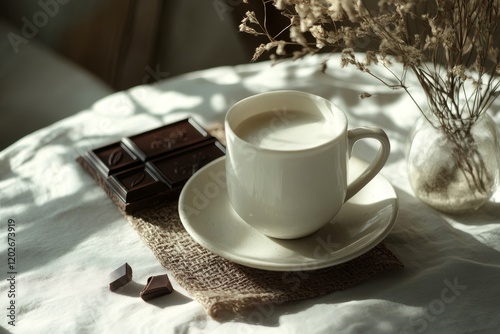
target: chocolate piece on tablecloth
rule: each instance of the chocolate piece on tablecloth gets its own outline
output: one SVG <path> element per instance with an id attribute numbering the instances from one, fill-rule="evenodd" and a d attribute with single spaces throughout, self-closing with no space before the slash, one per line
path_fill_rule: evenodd
<path id="1" fill-rule="evenodd" d="M 140 294 L 140 297 L 145 301 L 146 301 L 165 295 L 167 295 L 173 292 L 173 288 L 167 274 L 162 275 L 154 276 L 148 278 L 146 286 Z"/>
<path id="2" fill-rule="evenodd" d="M 109 283 L 109 287 L 111 291 L 114 291 L 130 282 L 132 279 L 132 269 L 127 263 L 126 263 L 115 270 L 110 274 L 111 283 Z"/>
<path id="3" fill-rule="evenodd" d="M 127 214 L 133 213 L 142 209 L 153 206 L 167 200 L 176 198 L 185 182 L 199 169 L 213 160 L 225 154 L 225 149 L 223 145 L 208 133 L 192 119 L 186 119 L 126 138 L 120 141 L 89 151 L 77 159 L 80 163 L 98 182 L 118 207 Z"/>

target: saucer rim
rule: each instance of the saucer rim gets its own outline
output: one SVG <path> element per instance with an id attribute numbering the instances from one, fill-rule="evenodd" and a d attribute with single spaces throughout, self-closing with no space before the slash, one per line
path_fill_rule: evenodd
<path id="1" fill-rule="evenodd" d="M 376 246 L 387 237 L 393 228 L 397 220 L 399 213 L 399 199 L 392 185 L 384 176 L 379 173 L 375 177 L 383 180 L 392 192 L 393 197 L 386 197 L 393 200 L 393 209 L 387 223 L 380 230 L 376 236 L 364 242 L 363 246 L 358 246 L 352 251 L 340 256 L 330 256 L 325 259 L 312 259 L 301 264 L 282 262 L 278 262 L 236 255 L 224 249 L 219 248 L 210 240 L 199 234 L 191 225 L 182 208 L 186 198 L 187 194 L 193 183 L 207 171 L 209 171 L 216 165 L 225 163 L 226 156 L 222 156 L 209 163 L 196 172 L 186 183 L 183 188 L 179 197 L 178 207 L 178 211 L 181 223 L 192 239 L 201 246 L 209 251 L 230 261 L 248 267 L 270 271 L 295 271 L 314 270 L 326 268 L 341 264 L 356 258 L 367 252 Z M 364 160 L 353 156 L 350 161 L 368 165 Z M 336 252 L 344 250 L 363 239 L 359 238 L 353 240 L 350 244 Z M 261 233 L 256 230 L 252 228 L 257 233 Z"/>

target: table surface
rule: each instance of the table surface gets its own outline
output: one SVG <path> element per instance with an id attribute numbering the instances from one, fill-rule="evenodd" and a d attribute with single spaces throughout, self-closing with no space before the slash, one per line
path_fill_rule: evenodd
<path id="1" fill-rule="evenodd" d="M 330 58 L 328 75 L 321 73 L 318 56 L 272 66 L 267 62 L 210 69 L 169 79 L 154 85 L 140 86 L 102 98 L 89 109 L 26 136 L 0 153 L 0 202 L 2 270 L 4 274 L 0 284 L 1 326 L 11 332 L 34 333 L 281 333 L 500 333 L 500 190 L 496 193 L 488 204 L 473 214 L 450 216 L 434 210 L 415 198 L 410 187 L 404 161 L 405 139 L 420 114 L 405 92 L 388 89 L 353 69 L 340 69 L 338 56 Z M 400 202 L 400 212 L 395 226 L 384 243 L 405 265 L 405 269 L 383 273 L 356 287 L 308 300 L 278 305 L 267 305 L 256 310 L 258 317 L 226 321 L 215 321 L 174 281 L 175 294 L 146 303 L 137 296 L 149 276 L 161 274 L 166 271 L 106 195 L 74 160 L 85 151 L 158 126 L 190 116 L 205 126 L 222 122 L 226 111 L 233 103 L 247 96 L 276 89 L 292 89 L 314 93 L 334 102 L 347 113 L 350 127 L 367 125 L 383 127 L 392 143 L 391 156 L 381 173 L 393 184 Z M 134 281 L 114 294 L 108 290 L 109 273 L 126 262 L 133 267 Z M 355 156 L 370 160 L 377 148 L 375 143 L 367 142 L 355 146 Z M 410 77 L 410 85 L 417 101 L 426 102 L 417 85 Z M 369 99 L 359 99 L 359 94 L 365 91 L 375 94 Z M 9 314 L 15 315 L 15 327 L 10 324 Z M 500 112 L 493 116 L 500 125 Z"/>

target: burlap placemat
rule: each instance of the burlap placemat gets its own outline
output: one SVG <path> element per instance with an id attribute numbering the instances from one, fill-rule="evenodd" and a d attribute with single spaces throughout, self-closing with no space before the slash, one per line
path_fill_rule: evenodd
<path id="1" fill-rule="evenodd" d="M 323 269 L 299 272 L 278 272 L 255 269 L 236 264 L 210 252 L 195 242 L 183 227 L 178 214 L 177 202 L 172 202 L 159 207 L 144 210 L 134 215 L 125 216 L 163 266 L 169 270 L 177 282 L 190 293 L 192 297 L 202 304 L 210 316 L 215 317 L 239 314 L 253 307 L 270 303 L 278 303 L 315 297 L 354 286 L 385 270 L 404 267 L 402 263 L 381 243 L 358 258 L 342 264 Z"/>
<path id="2" fill-rule="evenodd" d="M 242 314 L 257 306 L 271 303 L 278 304 L 289 301 L 311 298 L 354 286 L 386 270 L 404 267 L 402 263 L 382 243 L 355 259 L 342 264 L 323 269 L 298 272 L 279 272 L 260 270 L 236 264 L 210 252 L 195 242 L 184 228 L 178 214 L 178 203 L 174 195 L 172 200 L 138 212 L 131 215 L 122 212 L 141 238 L 149 247 L 162 265 L 169 270 L 174 279 L 195 299 L 203 305 L 209 315 L 215 318 Z M 78 159 L 83 167 L 91 174 L 114 201 L 118 200 L 82 159 Z M 224 131 L 221 124 L 207 130 L 224 144 Z"/>

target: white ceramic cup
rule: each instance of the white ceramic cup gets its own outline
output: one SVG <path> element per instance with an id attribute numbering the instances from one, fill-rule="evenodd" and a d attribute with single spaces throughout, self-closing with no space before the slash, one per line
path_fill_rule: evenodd
<path id="1" fill-rule="evenodd" d="M 359 128 L 348 130 L 347 118 L 341 110 L 328 100 L 312 94 L 296 91 L 273 91 L 252 96 L 238 102 L 229 109 L 225 119 L 225 127 L 227 143 L 226 174 L 229 200 L 236 213 L 247 223 L 265 235 L 276 238 L 289 239 L 304 237 L 316 231 L 333 219 L 344 203 L 366 185 L 381 169 L 387 160 L 390 150 L 390 143 L 384 131 L 378 128 Z M 374 138 L 380 142 L 380 148 L 375 158 L 363 173 L 348 185 L 348 163 L 354 143 L 362 138 Z"/>

